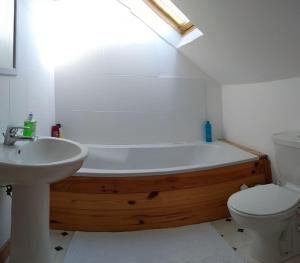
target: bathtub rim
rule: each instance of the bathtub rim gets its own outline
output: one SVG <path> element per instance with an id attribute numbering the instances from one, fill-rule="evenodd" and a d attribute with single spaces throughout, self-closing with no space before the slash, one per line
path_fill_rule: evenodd
<path id="1" fill-rule="evenodd" d="M 249 158 L 246 158 L 241 160 L 219 163 L 213 163 L 205 165 L 197 165 L 175 166 L 169 168 L 147 169 L 122 170 L 112 169 L 100 169 L 82 168 L 73 176 L 83 176 L 106 177 L 111 177 L 120 178 L 128 176 L 133 177 L 140 177 L 153 176 L 175 174 L 190 172 L 202 171 L 220 168 L 244 163 L 256 161 L 260 160 L 260 154 L 252 151 L 248 151 L 244 146 L 243 148 L 236 144 L 233 144 L 224 140 L 218 140 L 211 143 L 207 143 L 203 141 L 197 140 L 199 141 L 191 142 L 165 143 L 159 144 L 145 144 L 123 145 L 112 145 L 84 144 L 88 147 L 97 148 L 121 149 L 136 148 L 142 149 L 147 148 L 174 148 L 182 146 L 194 146 L 201 145 L 217 147 L 223 146 L 236 149 L 241 151 L 241 150 L 249 154 Z"/>
<path id="2" fill-rule="evenodd" d="M 207 142 L 200 140 L 194 140 L 196 141 L 192 141 L 184 142 L 185 141 L 170 143 L 172 142 L 165 143 L 147 144 L 86 144 L 82 143 L 88 147 L 91 146 L 95 148 L 112 148 L 110 149 L 119 148 L 123 149 L 130 148 L 139 148 L 143 149 L 144 148 L 160 148 L 164 147 L 165 148 L 174 148 L 180 146 L 185 146 L 202 145 L 209 146 L 228 145 L 234 148 L 239 148 L 232 144 L 231 144 L 224 140 L 216 140 L 212 142 Z"/>

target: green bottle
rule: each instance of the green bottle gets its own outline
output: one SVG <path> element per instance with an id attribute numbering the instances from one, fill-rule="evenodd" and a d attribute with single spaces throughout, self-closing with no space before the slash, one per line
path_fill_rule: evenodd
<path id="1" fill-rule="evenodd" d="M 31 112 L 28 116 L 28 118 L 24 121 L 24 125 L 23 136 L 28 137 L 34 137 L 36 134 L 36 122 L 33 118 L 33 114 Z"/>

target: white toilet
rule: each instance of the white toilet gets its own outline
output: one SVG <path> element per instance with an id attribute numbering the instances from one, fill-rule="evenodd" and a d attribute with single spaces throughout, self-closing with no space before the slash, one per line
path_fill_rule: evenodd
<path id="1" fill-rule="evenodd" d="M 251 246 L 251 253 L 252 257 L 263 263 L 273 263 L 282 262 L 296 255 L 300 254 L 300 216 L 298 207 L 300 206 L 300 131 L 296 132 L 284 132 L 273 135 L 273 140 L 275 145 L 276 159 L 280 174 L 280 179 L 282 186 L 271 184 L 258 186 L 241 191 L 234 194 L 230 197 L 227 204 L 231 215 L 236 222 L 242 227 L 252 230 L 253 236 L 253 242 Z"/>

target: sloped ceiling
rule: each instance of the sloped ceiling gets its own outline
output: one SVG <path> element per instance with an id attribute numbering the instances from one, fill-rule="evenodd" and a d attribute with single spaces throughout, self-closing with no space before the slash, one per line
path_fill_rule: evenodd
<path id="1" fill-rule="evenodd" d="M 300 0 L 172 0 L 192 21 L 204 34 L 204 36 L 193 42 L 181 48 L 180 51 L 196 63 L 202 69 L 211 76 L 223 84 L 233 84 L 269 81 L 300 76 Z"/>

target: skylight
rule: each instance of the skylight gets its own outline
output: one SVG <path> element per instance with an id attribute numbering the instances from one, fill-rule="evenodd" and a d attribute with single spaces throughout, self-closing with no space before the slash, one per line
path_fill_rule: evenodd
<path id="1" fill-rule="evenodd" d="M 145 3 L 149 6 L 163 19 L 182 35 L 192 31 L 192 30 L 196 28 L 186 16 L 169 0 L 144 0 Z"/>

